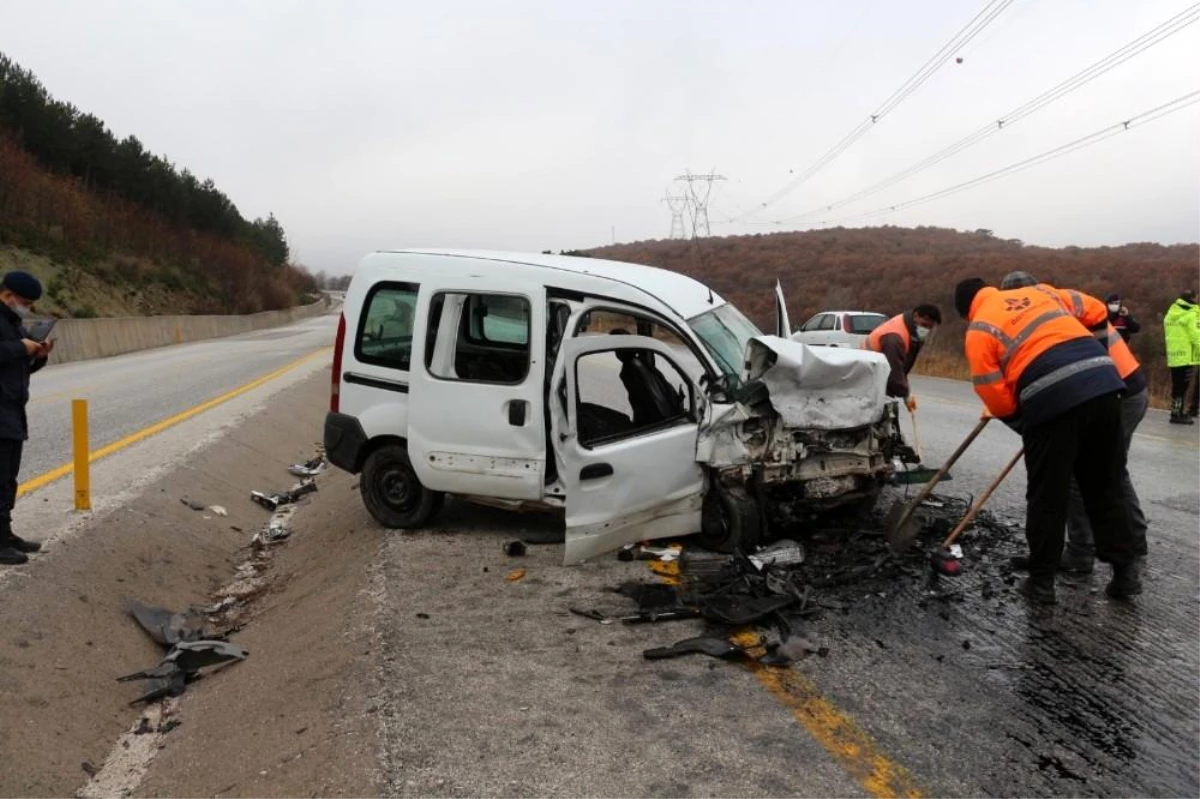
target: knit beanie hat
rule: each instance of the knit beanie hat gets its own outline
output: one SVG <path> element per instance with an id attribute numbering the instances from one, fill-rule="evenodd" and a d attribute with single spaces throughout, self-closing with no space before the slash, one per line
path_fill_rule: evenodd
<path id="1" fill-rule="evenodd" d="M 3 288 L 11 291 L 18 296 L 31 302 L 37 301 L 42 295 L 42 287 L 40 281 L 30 273 L 18 270 L 14 270 L 5 274 L 0 284 Z"/>

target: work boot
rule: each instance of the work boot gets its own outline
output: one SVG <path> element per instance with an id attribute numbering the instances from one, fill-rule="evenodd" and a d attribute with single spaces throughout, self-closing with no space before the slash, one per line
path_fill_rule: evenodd
<path id="1" fill-rule="evenodd" d="M 1094 569 L 1094 557 L 1088 554 L 1074 553 L 1067 551 L 1062 556 L 1059 566 L 1060 570 L 1066 573 L 1080 575 L 1087 575 L 1092 573 Z"/>
<path id="2" fill-rule="evenodd" d="M 1053 576 L 1035 576 L 1031 575 L 1024 580 L 1019 588 L 1020 593 L 1026 597 L 1032 603 L 1036 605 L 1051 605 L 1056 604 L 1055 586 Z"/>
<path id="3" fill-rule="evenodd" d="M 1172 424 L 1190 425 L 1195 423 L 1193 419 L 1190 416 L 1182 414 L 1172 414 L 1169 421 Z"/>
<path id="4" fill-rule="evenodd" d="M 0 543 L 15 549 L 23 553 L 35 553 L 40 551 L 42 547 L 41 543 L 24 539 L 14 534 L 10 533 L 8 537 Z"/>
<path id="5" fill-rule="evenodd" d="M 0 547 L 0 564 L 9 565 L 20 565 L 28 562 L 28 558 L 26 554 L 10 546 Z"/>
<path id="6" fill-rule="evenodd" d="M 1009 563 L 1012 569 L 1016 571 L 1026 572 L 1029 570 L 1030 560 L 1029 556 L 1025 555 L 1014 556 L 1009 559 Z"/>
<path id="7" fill-rule="evenodd" d="M 1106 594 L 1110 597 L 1117 599 L 1126 599 L 1142 593 L 1143 589 L 1141 578 L 1141 561 L 1136 559 L 1127 564 L 1121 565 L 1113 564 L 1113 576 L 1106 588 Z"/>

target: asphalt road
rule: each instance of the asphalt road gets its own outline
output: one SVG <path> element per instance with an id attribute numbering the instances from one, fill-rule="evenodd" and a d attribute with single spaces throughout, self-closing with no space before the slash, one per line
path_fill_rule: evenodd
<path id="1" fill-rule="evenodd" d="M 1018 594 L 1008 558 L 1022 552 L 1024 469 L 1019 466 L 989 506 L 996 519 L 1013 523 L 966 533 L 964 575 L 932 584 L 918 549 L 907 573 L 870 577 L 814 592 L 824 612 L 801 631 L 827 655 L 809 657 L 788 670 L 754 670 L 697 656 L 647 663 L 640 651 L 696 635 L 703 627 L 692 621 L 609 628 L 565 613 L 567 606 L 620 608 L 610 591 L 625 580 L 657 580 L 641 563 L 620 563 L 608 555 L 578 567 L 561 567 L 559 546 L 535 547 L 522 563 L 502 558 L 500 541 L 554 535 L 556 522 L 451 503 L 427 531 L 387 535 L 381 565 L 385 586 L 379 634 L 386 652 L 389 724 L 384 742 L 390 793 L 401 795 L 686 795 L 1194 796 L 1200 794 L 1200 566 L 1196 545 L 1200 511 L 1198 430 L 1167 425 L 1165 413 L 1151 412 L 1135 440 L 1130 466 L 1152 524 L 1146 593 L 1130 604 L 1105 598 L 1106 566 L 1089 578 L 1061 578 L 1057 607 L 1031 609 Z M 967 383 L 916 378 L 925 461 L 938 464 L 976 424 L 980 406 Z M 938 493 L 967 500 L 986 486 L 1021 445 L 1017 436 L 993 422 Z M 851 546 L 827 557 L 835 570 L 863 566 L 866 560 Z M 353 499 L 335 512 L 350 524 L 372 524 Z M 499 575 L 521 564 L 530 575 L 506 590 Z M 867 533 L 860 539 L 880 549 L 883 540 Z"/>
<path id="2" fill-rule="evenodd" d="M 157 349 L 98 360 L 68 363 L 46 367 L 31 378 L 31 399 L 27 408 L 30 436 L 24 455 L 20 480 L 25 482 L 72 460 L 71 401 L 77 398 L 88 399 L 92 451 L 235 389 L 333 342 L 337 316 L 326 315 L 285 327 L 231 337 Z"/>

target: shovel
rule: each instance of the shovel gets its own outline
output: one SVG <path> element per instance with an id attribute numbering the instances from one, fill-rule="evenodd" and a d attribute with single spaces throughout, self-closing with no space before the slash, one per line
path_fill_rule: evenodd
<path id="1" fill-rule="evenodd" d="M 948 551 L 950 547 L 964 530 L 969 526 L 983 506 L 1024 455 L 1024 446 L 1012 458 L 997 478 L 989 485 L 985 491 L 972 505 L 964 516 L 943 542 L 940 548 L 931 556 L 931 565 L 936 572 L 948 575 L 956 575 L 960 568 L 957 560 L 948 556 Z"/>
<path id="2" fill-rule="evenodd" d="M 886 523 L 886 533 L 889 546 L 898 553 L 904 550 L 916 537 L 921 527 L 913 517 L 914 510 L 931 495 L 937 485 L 950 469 L 982 431 L 992 417 L 987 415 L 982 417 L 972 431 L 912 502 L 904 504 L 895 503 L 889 511 Z"/>

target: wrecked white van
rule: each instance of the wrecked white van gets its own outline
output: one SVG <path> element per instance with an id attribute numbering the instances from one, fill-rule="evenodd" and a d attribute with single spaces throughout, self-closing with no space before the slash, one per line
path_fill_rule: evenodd
<path id="1" fill-rule="evenodd" d="M 589 258 L 476 251 L 405 250 L 372 253 L 361 262 L 349 286 L 337 332 L 331 398 L 323 440 L 331 463 L 361 476 L 361 495 L 372 517 L 389 528 L 419 528 L 432 520 L 447 494 L 502 506 L 564 509 L 568 565 L 639 540 L 698 534 L 704 546 L 720 550 L 752 549 L 765 535 L 839 505 L 872 502 L 902 449 L 895 402 L 885 398 L 888 365 L 882 355 L 858 350 L 816 350 L 778 336 L 764 335 L 733 306 L 690 277 L 657 268 Z"/>

